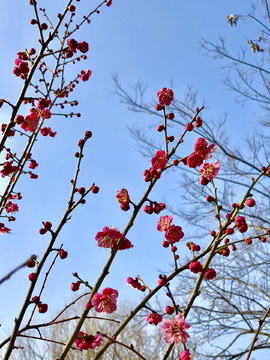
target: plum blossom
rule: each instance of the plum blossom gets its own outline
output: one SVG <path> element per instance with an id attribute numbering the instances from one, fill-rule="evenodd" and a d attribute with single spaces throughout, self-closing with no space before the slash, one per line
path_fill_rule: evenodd
<path id="1" fill-rule="evenodd" d="M 210 181 L 217 176 L 218 172 L 219 172 L 220 166 L 217 161 L 214 162 L 210 164 L 205 162 L 200 172 L 201 177 L 205 178 Z"/>
<path id="2" fill-rule="evenodd" d="M 161 232 L 163 231 L 167 231 L 171 225 L 171 223 L 173 219 L 173 217 L 171 216 L 165 215 L 167 216 L 160 216 L 159 220 L 157 224 L 157 230 Z"/>
<path id="3" fill-rule="evenodd" d="M 191 168 L 195 168 L 202 165 L 203 161 L 203 157 L 202 156 L 195 153 L 191 154 L 187 159 L 187 165 Z"/>
<path id="4" fill-rule="evenodd" d="M 103 341 L 102 337 L 99 335 L 89 335 L 80 331 L 79 331 L 77 336 L 78 336 L 74 342 L 77 347 L 81 350 L 85 350 L 92 349 L 96 347 L 101 345 L 101 341 Z"/>
<path id="5" fill-rule="evenodd" d="M 211 280 L 215 278 L 216 276 L 216 271 L 212 268 L 210 269 L 208 268 L 205 273 L 204 276 L 205 279 L 207 280 Z"/>
<path id="6" fill-rule="evenodd" d="M 155 170 L 159 169 L 163 169 L 166 165 L 168 160 L 166 156 L 165 151 L 161 150 L 158 150 L 155 155 L 152 159 L 151 161 L 152 163 L 152 168 Z"/>
<path id="7" fill-rule="evenodd" d="M 117 193 L 116 197 L 117 201 L 121 204 L 125 204 L 129 203 L 129 195 L 127 190 L 123 188 L 122 190 Z"/>
<path id="8" fill-rule="evenodd" d="M 162 106 L 167 105 L 165 106 L 169 106 L 173 100 L 173 95 L 174 97 L 173 91 L 169 89 L 164 87 L 159 91 L 157 93 L 158 100 L 160 105 Z"/>
<path id="9" fill-rule="evenodd" d="M 170 319 L 166 320 L 161 326 L 160 329 L 164 332 L 163 336 L 164 340 L 168 343 L 186 343 L 188 338 L 190 337 L 188 333 L 185 331 L 191 326 L 189 324 L 185 322 L 185 317 L 180 313 L 177 315 L 175 320 Z"/>
<path id="10" fill-rule="evenodd" d="M 177 242 L 183 238 L 184 236 L 184 234 L 181 227 L 179 226 L 173 225 L 172 224 L 166 232 L 165 235 L 166 240 L 172 244 Z"/>
<path id="11" fill-rule="evenodd" d="M 196 261 L 192 261 L 189 265 L 189 267 L 190 271 L 196 274 L 202 271 L 202 264 L 200 262 Z"/>
<path id="12" fill-rule="evenodd" d="M 150 324 L 154 324 L 155 326 L 159 325 L 157 324 L 162 321 L 162 316 L 160 314 L 156 313 L 152 313 L 148 315 L 146 319 L 146 321 Z"/>
<path id="13" fill-rule="evenodd" d="M 205 160 L 212 157 L 211 153 L 215 151 L 214 150 L 215 144 L 211 144 L 209 147 L 207 141 L 203 138 L 198 138 L 194 146 L 194 150 L 196 154 L 202 156 L 203 158 L 203 160 Z"/>
<path id="14" fill-rule="evenodd" d="M 21 123 L 21 128 L 27 132 L 27 131 L 34 132 L 38 126 L 39 116 L 36 109 L 35 108 L 31 108 L 33 109 L 30 109 L 30 114 L 26 116 L 22 124 Z"/>
<path id="15" fill-rule="evenodd" d="M 91 303 L 94 307 L 96 312 L 102 312 L 108 314 L 109 314 L 117 310 L 116 299 L 118 296 L 118 291 L 108 287 L 104 289 L 103 289 L 101 293 L 102 294 L 97 293 L 96 292 L 91 300 Z"/>
<path id="16" fill-rule="evenodd" d="M 97 241 L 97 245 L 100 247 L 109 248 L 113 248 L 116 244 L 119 238 L 120 239 L 124 237 L 124 236 L 119 230 L 112 226 L 108 227 L 107 226 L 102 229 L 103 231 L 96 234 L 95 240 Z"/>

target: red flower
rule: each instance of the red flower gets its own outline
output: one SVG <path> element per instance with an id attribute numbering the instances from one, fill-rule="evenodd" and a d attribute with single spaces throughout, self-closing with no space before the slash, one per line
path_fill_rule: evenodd
<path id="1" fill-rule="evenodd" d="M 245 202 L 248 207 L 254 207 L 256 204 L 255 200 L 252 198 L 247 198 Z"/>
<path id="2" fill-rule="evenodd" d="M 76 51 L 78 44 L 76 40 L 74 39 L 69 39 L 67 42 L 67 44 L 70 50 L 74 52 L 76 52 Z"/>
<path id="3" fill-rule="evenodd" d="M 124 236 L 119 230 L 114 227 L 110 226 L 111 227 L 104 227 L 102 232 L 98 232 L 96 235 L 95 240 L 96 240 L 99 247 L 110 248 L 112 249 L 115 248 L 117 243 L 119 239 L 123 238 Z M 125 238 L 119 249 L 120 250 L 127 249 L 133 247 L 133 246 L 129 240 Z"/>
<path id="4" fill-rule="evenodd" d="M 170 319 L 165 321 L 161 327 L 160 328 L 164 333 L 163 337 L 166 342 L 169 343 L 185 343 L 187 342 L 187 338 L 190 337 L 188 333 L 184 330 L 186 330 L 191 327 L 190 326 L 189 324 L 185 322 L 185 320 L 184 316 L 180 313 L 176 316 L 175 320 Z"/>
<path id="5" fill-rule="evenodd" d="M 169 106 L 173 100 L 173 95 L 174 97 L 173 91 L 169 89 L 164 87 L 159 91 L 157 93 L 158 100 L 160 105 L 162 106 L 167 105 L 165 106 Z"/>

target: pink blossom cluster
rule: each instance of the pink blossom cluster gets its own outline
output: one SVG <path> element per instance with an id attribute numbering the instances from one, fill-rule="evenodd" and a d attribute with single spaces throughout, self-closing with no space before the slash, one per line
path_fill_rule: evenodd
<path id="1" fill-rule="evenodd" d="M 72 38 L 67 41 L 68 49 L 66 53 L 66 57 L 69 58 L 71 58 L 72 57 L 75 52 L 76 54 L 77 48 L 80 52 L 84 53 L 88 52 L 89 48 L 89 46 L 87 42 L 83 41 L 79 43 L 74 39 Z"/>
<path id="2" fill-rule="evenodd" d="M 123 238 L 124 236 L 119 230 L 112 226 L 108 227 L 107 226 L 102 229 L 103 231 L 96 234 L 95 240 L 97 241 L 97 245 L 100 247 L 114 249 L 118 246 L 117 245 L 118 240 Z M 133 246 L 130 241 L 126 238 L 125 237 L 122 243 L 119 248 L 119 250 L 129 249 L 133 247 Z"/>
<path id="3" fill-rule="evenodd" d="M 138 290 L 144 292 L 146 289 L 146 287 L 139 282 L 137 277 L 134 278 L 136 279 L 134 279 L 130 277 L 129 276 L 126 280 L 128 286 L 129 285 Z"/>
<path id="4" fill-rule="evenodd" d="M 13 137 L 15 135 L 15 131 L 14 129 L 10 129 L 7 136 L 9 137 Z M 6 128 L 7 124 L 1 124 L 1 130 L 2 134 L 3 134 Z"/>
<path id="5" fill-rule="evenodd" d="M 89 68 L 85 71 L 81 70 L 80 72 L 81 74 L 79 78 L 84 82 L 89 80 L 89 79 L 92 74 L 92 72 L 90 68 Z"/>
<path id="6" fill-rule="evenodd" d="M 20 58 L 16 58 L 18 59 L 15 59 L 15 65 L 16 65 L 13 69 L 13 74 L 17 76 L 18 77 L 25 78 L 25 77 L 29 72 L 29 70 L 28 63 L 24 61 L 23 62 Z"/>
<path id="7" fill-rule="evenodd" d="M 212 154 L 214 151 L 215 144 L 208 145 L 207 141 L 203 138 L 199 138 L 196 142 L 194 146 L 194 153 L 189 156 L 186 161 L 186 165 L 192 168 L 195 168 L 202 165 L 205 160 L 212 157 Z M 216 161 L 212 163 L 205 163 L 200 171 L 200 182 L 202 185 L 206 185 L 215 177 L 216 177 L 220 168 L 220 166 Z"/>
<path id="8" fill-rule="evenodd" d="M 152 213 L 158 214 L 166 208 L 166 205 L 164 203 L 150 202 L 149 205 L 146 205 L 143 210 L 145 210 L 143 211 L 149 214 L 153 214 Z"/>
<path id="9" fill-rule="evenodd" d="M 3 166 L 3 168 L 0 172 L 0 173 L 2 177 L 7 176 L 16 172 L 21 169 L 17 166 L 14 166 L 12 165 L 13 161 L 8 161 L 10 162 L 5 162 Z"/>
<path id="10" fill-rule="evenodd" d="M 235 223 L 240 233 L 243 233 L 247 231 L 248 229 L 248 225 L 246 223 L 245 217 L 241 216 L 239 216 L 235 218 Z"/>
<path id="11" fill-rule="evenodd" d="M 165 237 L 168 243 L 173 244 L 180 241 L 184 236 L 181 226 L 171 225 L 173 219 L 172 216 L 164 215 L 166 216 L 160 216 L 157 226 L 157 230 L 161 232 L 165 231 Z M 166 247 L 165 245 L 163 241 L 163 246 Z"/>
<path id="12" fill-rule="evenodd" d="M 150 324 L 154 324 L 156 327 L 158 324 L 158 323 L 162 322 L 162 316 L 160 314 L 156 313 L 151 313 L 147 316 L 146 321 Z"/>
<path id="13" fill-rule="evenodd" d="M 57 132 L 53 132 L 50 127 L 45 127 L 41 128 L 39 132 L 40 132 L 41 135 L 46 137 L 47 136 L 51 137 L 51 138 L 55 137 L 55 136 Z"/>
<path id="14" fill-rule="evenodd" d="M 114 289 L 110 288 L 106 287 L 108 288 L 103 289 L 101 293 L 95 293 L 92 299 L 91 300 L 91 305 L 93 305 L 96 312 L 101 312 L 107 314 L 109 314 L 117 310 L 117 306 L 116 304 L 118 295 L 118 291 Z"/>
<path id="15" fill-rule="evenodd" d="M 13 213 L 19 211 L 19 208 L 17 204 L 13 203 L 10 201 L 9 200 L 6 204 L 6 212 L 9 213 Z"/>
<path id="16" fill-rule="evenodd" d="M 99 335 L 89 335 L 83 332 L 79 331 L 76 339 L 74 342 L 77 347 L 81 350 L 85 350 L 92 349 L 101 345 L 101 343 L 103 340 L 101 336 Z"/>
<path id="17" fill-rule="evenodd" d="M 186 330 L 190 328 L 190 326 L 185 320 L 184 316 L 180 313 L 176 316 L 175 320 L 171 319 L 165 320 L 165 322 L 161 325 L 160 329 L 164 332 L 163 336 L 164 340 L 168 343 L 186 343 L 188 338 L 190 337 Z"/>

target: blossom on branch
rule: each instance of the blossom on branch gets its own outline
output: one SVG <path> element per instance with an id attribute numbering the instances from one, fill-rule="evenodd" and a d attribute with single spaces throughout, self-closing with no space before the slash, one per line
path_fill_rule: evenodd
<path id="1" fill-rule="evenodd" d="M 154 324 L 155 326 L 159 325 L 157 324 L 162 321 L 162 316 L 160 314 L 156 313 L 152 313 L 148 315 L 146 319 L 146 321 L 150 324 Z"/>
<path id="2" fill-rule="evenodd" d="M 168 343 L 186 343 L 188 338 L 190 337 L 188 333 L 185 331 L 191 326 L 189 324 L 185 322 L 185 317 L 180 313 L 177 315 L 175 320 L 170 319 L 166 320 L 161 326 L 160 329 L 164 332 L 163 336 L 164 340 Z"/>
<path id="3" fill-rule="evenodd" d="M 108 314 L 109 314 L 117 310 L 116 299 L 118 296 L 118 291 L 108 287 L 104 289 L 103 289 L 101 293 L 102 294 L 97 293 L 96 292 L 91 300 L 91 303 L 94 307 L 96 312 L 102 312 Z"/>
<path id="4" fill-rule="evenodd" d="M 173 219 L 173 217 L 171 216 L 165 215 L 167 216 L 160 216 L 159 220 L 157 224 L 157 230 L 161 232 L 166 231 L 168 230 L 171 225 L 171 223 Z"/>
<path id="5" fill-rule="evenodd" d="M 166 166 L 168 160 L 166 156 L 165 151 L 161 150 L 158 150 L 155 155 L 152 159 L 151 161 L 152 165 L 153 170 L 162 169 Z"/>
<path id="6" fill-rule="evenodd" d="M 102 232 L 98 232 L 96 235 L 95 240 L 96 240 L 99 247 L 115 249 L 117 245 L 118 240 L 124 237 L 124 236 L 119 230 L 114 227 L 110 226 L 111 227 L 104 227 Z M 132 248 L 133 246 L 131 243 L 128 239 L 125 238 L 120 246 L 119 250 L 122 250 Z"/>
<path id="7" fill-rule="evenodd" d="M 205 178 L 210 181 L 217 176 L 218 173 L 220 168 L 220 166 L 216 161 L 210 164 L 205 162 L 200 172 L 201 177 Z"/>
<path id="8" fill-rule="evenodd" d="M 89 335 L 80 331 L 79 332 L 77 336 L 78 336 L 74 342 L 77 347 L 81 350 L 85 350 L 92 349 L 96 347 L 101 345 L 101 341 L 103 341 L 102 337 L 99 335 Z"/>
<path id="9" fill-rule="evenodd" d="M 169 89 L 164 87 L 159 91 L 157 93 L 158 100 L 160 105 L 162 106 L 167 105 L 165 106 L 169 106 L 173 100 L 173 95 L 174 97 L 173 91 Z"/>

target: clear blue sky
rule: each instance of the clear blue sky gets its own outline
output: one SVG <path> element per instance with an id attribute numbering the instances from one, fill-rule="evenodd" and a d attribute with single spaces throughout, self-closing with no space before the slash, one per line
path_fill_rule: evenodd
<path id="1" fill-rule="evenodd" d="M 40 164 L 36 171 L 39 177 L 36 181 L 25 176 L 18 185 L 16 191 L 21 191 L 23 198 L 18 204 L 20 208 L 16 222 L 12 223 L 12 235 L 0 237 L 0 278 L 34 253 L 40 258 L 46 246 L 49 235 L 40 236 L 38 232 L 42 221 L 51 221 L 54 227 L 59 223 L 66 206 L 70 192 L 69 180 L 74 176 L 76 161 L 73 155 L 77 150 L 78 139 L 82 138 L 85 130 L 92 130 L 93 138 L 86 144 L 78 185 L 88 188 L 94 181 L 100 188 L 100 194 L 88 196 L 86 204 L 75 211 L 70 222 L 65 226 L 58 239 L 58 247 L 62 242 L 69 255 L 67 259 L 57 263 L 47 284 L 42 301 L 49 304 L 50 314 L 64 306 L 71 297 L 70 284 L 73 280 L 72 272 L 76 272 L 93 285 L 110 253 L 95 247 L 94 235 L 105 226 L 113 225 L 123 231 L 131 212 L 122 212 L 115 200 L 116 191 L 126 187 L 133 201 L 138 202 L 146 188 L 142 174 L 143 170 L 150 167 L 150 163 L 139 155 L 126 127 L 132 124 L 147 127 L 156 123 L 156 119 L 147 115 L 128 112 L 113 93 L 115 87 L 110 75 L 117 73 L 123 87 L 127 89 L 139 79 L 149 84 L 145 100 L 151 101 L 162 87 L 168 87 L 173 78 L 175 96 L 179 98 L 184 95 L 190 85 L 199 90 L 200 97 L 207 100 L 208 107 L 203 116 L 218 118 L 228 112 L 228 128 L 244 137 L 243 120 L 252 122 L 253 103 L 243 108 L 233 102 L 233 94 L 228 92 L 221 83 L 221 62 L 212 62 L 201 54 L 198 42 L 202 36 L 215 42 L 219 34 L 225 35 L 232 49 L 246 45 L 248 37 L 240 26 L 236 30 L 227 24 L 226 16 L 232 13 L 245 13 L 250 1 L 176 1 L 114 0 L 110 8 L 103 7 L 100 14 L 92 17 L 91 24 L 85 26 L 74 37 L 79 41 L 86 40 L 89 44 L 88 59 L 80 64 L 76 71 L 71 66 L 70 73 L 91 67 L 93 74 L 88 83 L 82 83 L 74 90 L 74 98 L 79 101 L 78 111 L 82 114 L 81 118 L 68 119 L 55 116 L 47 123 L 57 134 L 56 138 L 39 138 L 32 156 Z M 155 230 L 158 216 L 142 213 L 138 218 L 128 237 L 134 245 L 134 250 L 120 252 L 102 288 L 108 286 L 119 289 L 121 302 L 126 296 L 135 298 L 138 294 L 125 285 L 126 277 L 140 275 L 151 287 L 155 287 L 159 270 L 166 271 L 172 259 L 169 251 L 160 247 L 164 236 Z M 15 103 L 23 82 L 12 74 L 16 52 L 33 47 L 38 48 L 36 27 L 30 25 L 33 10 L 27 1 L 12 0 L 1 4 L 0 23 L 1 41 L 0 97 Z M 29 269 L 24 269 L 1 286 L 0 308 L 6 310 L 0 312 L 0 339 L 5 338 L 5 331 L 9 332 L 14 318 L 18 314 L 20 299 L 24 299 L 29 284 L 28 279 Z M 176 194 L 170 190 L 176 187 L 176 179 L 163 178 L 151 196 L 152 200 L 174 202 Z M 56 21 L 56 14 L 62 11 L 66 1 L 39 1 L 39 6 L 46 8 L 52 20 Z M 88 0 L 75 3 L 79 18 L 90 9 Z M 9 108 L 5 106 L 0 111 L 1 123 L 8 122 Z M 20 149 L 21 138 L 9 142 Z M 182 226 L 181 219 L 175 218 L 174 224 Z M 7 305 L 15 298 L 14 305 L 6 311 Z M 184 241 L 179 247 L 185 253 Z M 1 187 L 6 181 L 0 178 Z M 189 146 L 192 152 L 192 142 Z"/>

